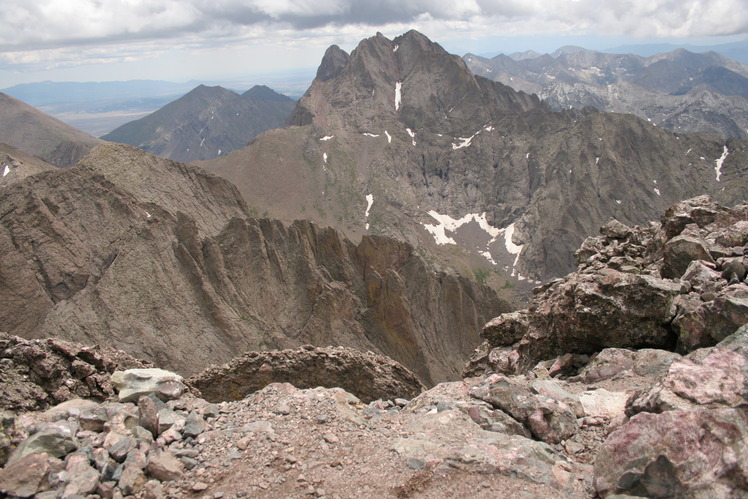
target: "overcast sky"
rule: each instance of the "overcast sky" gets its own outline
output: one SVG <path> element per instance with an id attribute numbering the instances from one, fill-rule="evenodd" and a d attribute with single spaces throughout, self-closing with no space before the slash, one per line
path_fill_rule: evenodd
<path id="1" fill-rule="evenodd" d="M 328 45 L 337 44 L 349 52 L 362 39 L 379 31 L 392 38 L 414 27 L 453 53 L 508 53 L 530 49 L 547 53 L 563 45 L 574 44 L 597 50 L 626 44 L 658 42 L 712 44 L 744 40 L 748 35 L 748 0 L 299 0 L 0 0 L 0 88 L 31 81 L 95 81 L 141 79 L 160 79 L 173 81 L 249 79 L 254 75 L 299 68 L 315 68 Z"/>

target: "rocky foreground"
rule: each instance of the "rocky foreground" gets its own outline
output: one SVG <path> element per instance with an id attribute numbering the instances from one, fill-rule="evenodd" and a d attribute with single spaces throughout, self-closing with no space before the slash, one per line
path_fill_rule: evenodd
<path id="1" fill-rule="evenodd" d="M 21 497 L 444 497 L 611 497 L 615 495 L 658 497 L 748 497 L 748 290 L 745 255 L 748 238 L 748 205 L 727 209 L 701 197 L 672 207 L 659 223 L 643 228 L 607 223 L 600 238 L 589 239 L 579 252 L 580 270 L 539 289 L 531 308 L 496 318 L 484 330 L 485 345 L 478 349 L 464 380 L 440 384 L 413 397 L 407 370 L 386 359 L 345 349 L 311 348 L 249 354 L 222 367 L 213 367 L 185 382 L 177 374 L 127 363 L 137 362 L 115 353 L 49 340 L 24 340 L 6 335 L 0 338 L 0 369 L 5 407 L 0 438 L 0 493 Z M 338 379 L 351 378 L 347 391 L 335 386 L 302 388 L 275 381 L 247 395 L 228 391 L 220 399 L 204 400 L 195 385 L 240 387 L 243 369 L 270 382 L 291 373 L 290 366 L 302 366 L 307 380 L 322 379 L 320 370 L 338 370 Z M 8 394 L 10 385 L 47 401 L 26 406 Z M 61 384 L 49 381 L 63 375 Z"/>

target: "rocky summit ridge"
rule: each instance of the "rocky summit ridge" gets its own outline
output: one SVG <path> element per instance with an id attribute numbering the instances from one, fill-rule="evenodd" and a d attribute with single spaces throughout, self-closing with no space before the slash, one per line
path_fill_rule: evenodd
<path id="1" fill-rule="evenodd" d="M 395 380 L 414 379 L 392 360 L 342 349 L 309 348 L 248 354 L 222 367 L 214 366 L 186 382 L 172 372 L 134 366 L 122 352 L 87 348 L 57 340 L 31 341 L 0 335 L 0 375 L 25 370 L 29 377 L 15 380 L 56 395 L 47 404 L 3 413 L 0 437 L 0 492 L 15 497 L 99 496 L 152 498 L 159 497 L 494 497 L 498 496 L 742 498 L 748 489 L 748 388 L 748 318 L 746 270 L 748 206 L 724 207 L 704 196 L 672 205 L 657 223 L 637 228 L 612 220 L 603 226 L 600 237 L 588 239 L 578 252 L 579 270 L 540 288 L 530 309 L 503 315 L 485 326 L 484 337 L 493 350 L 484 356 L 482 348 L 468 367 L 471 377 L 441 384 L 417 394 Z M 346 367 L 370 373 L 368 385 L 390 386 L 370 401 L 334 386 Z M 270 383 L 236 400 L 231 388 L 241 386 L 240 378 L 259 377 Z M 322 378 L 329 369 L 331 384 L 303 389 L 273 378 L 298 373 L 295 385 Z M 56 372 L 71 375 L 68 392 L 49 382 Z M 210 402 L 194 386 L 202 381 L 210 394 Z M 533 327 L 545 315 L 549 330 Z M 501 347 L 519 342 L 510 355 Z M 42 359 L 38 364 L 24 365 L 32 358 Z M 221 396 L 213 388 L 230 387 Z"/>
<path id="2" fill-rule="evenodd" d="M 314 82 L 299 101 L 289 128 L 262 133 L 250 146 L 201 166 L 235 183 L 251 207 L 283 220 L 305 218 L 336 227 L 355 239 L 364 234 L 386 234 L 427 250 L 432 260 L 457 269 L 482 268 L 504 272 L 516 281 L 541 281 L 566 274 L 574 268 L 574 249 L 611 216 L 631 225 L 645 223 L 679 200 L 707 193 L 728 206 L 743 201 L 745 192 L 746 142 L 707 135 L 674 134 L 632 116 L 596 112 L 591 109 L 555 112 L 536 97 L 472 74 L 464 61 L 417 32 L 412 31 L 391 40 L 380 34 L 362 41 L 350 55 L 333 46 L 326 52 Z M 438 255 L 452 252 L 450 256 L 469 254 L 474 258 L 462 266 Z"/>

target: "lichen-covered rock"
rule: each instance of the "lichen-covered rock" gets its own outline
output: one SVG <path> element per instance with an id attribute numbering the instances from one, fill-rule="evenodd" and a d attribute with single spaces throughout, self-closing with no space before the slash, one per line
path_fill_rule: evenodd
<path id="1" fill-rule="evenodd" d="M 636 415 L 625 425 L 611 434 L 599 452 L 595 461 L 595 484 L 597 492 L 603 497 L 615 494 L 651 497 L 744 497 L 739 491 L 745 491 L 748 483 L 748 419 L 743 409 L 720 409 L 700 408 L 693 410 L 674 410 L 659 414 L 643 413 Z"/>

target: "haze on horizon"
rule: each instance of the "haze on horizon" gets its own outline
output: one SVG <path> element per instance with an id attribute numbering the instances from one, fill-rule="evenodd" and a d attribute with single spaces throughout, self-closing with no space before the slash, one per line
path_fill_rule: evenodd
<path id="1" fill-rule="evenodd" d="M 335 44 L 350 52 L 360 40 L 380 32 L 391 38 L 415 28 L 457 55 L 510 53 L 532 49 L 543 54 L 569 44 L 599 50 L 625 45 L 652 43 L 710 45 L 748 40 L 748 11 L 745 0 L 610 0 L 604 3 L 594 0 L 422 0 L 373 2 L 365 0 L 219 0 L 0 0 L 4 23 L 0 35 L 0 88 L 33 81 L 102 81 L 152 79 L 175 81 L 233 79 L 317 67 L 326 47 Z"/>

